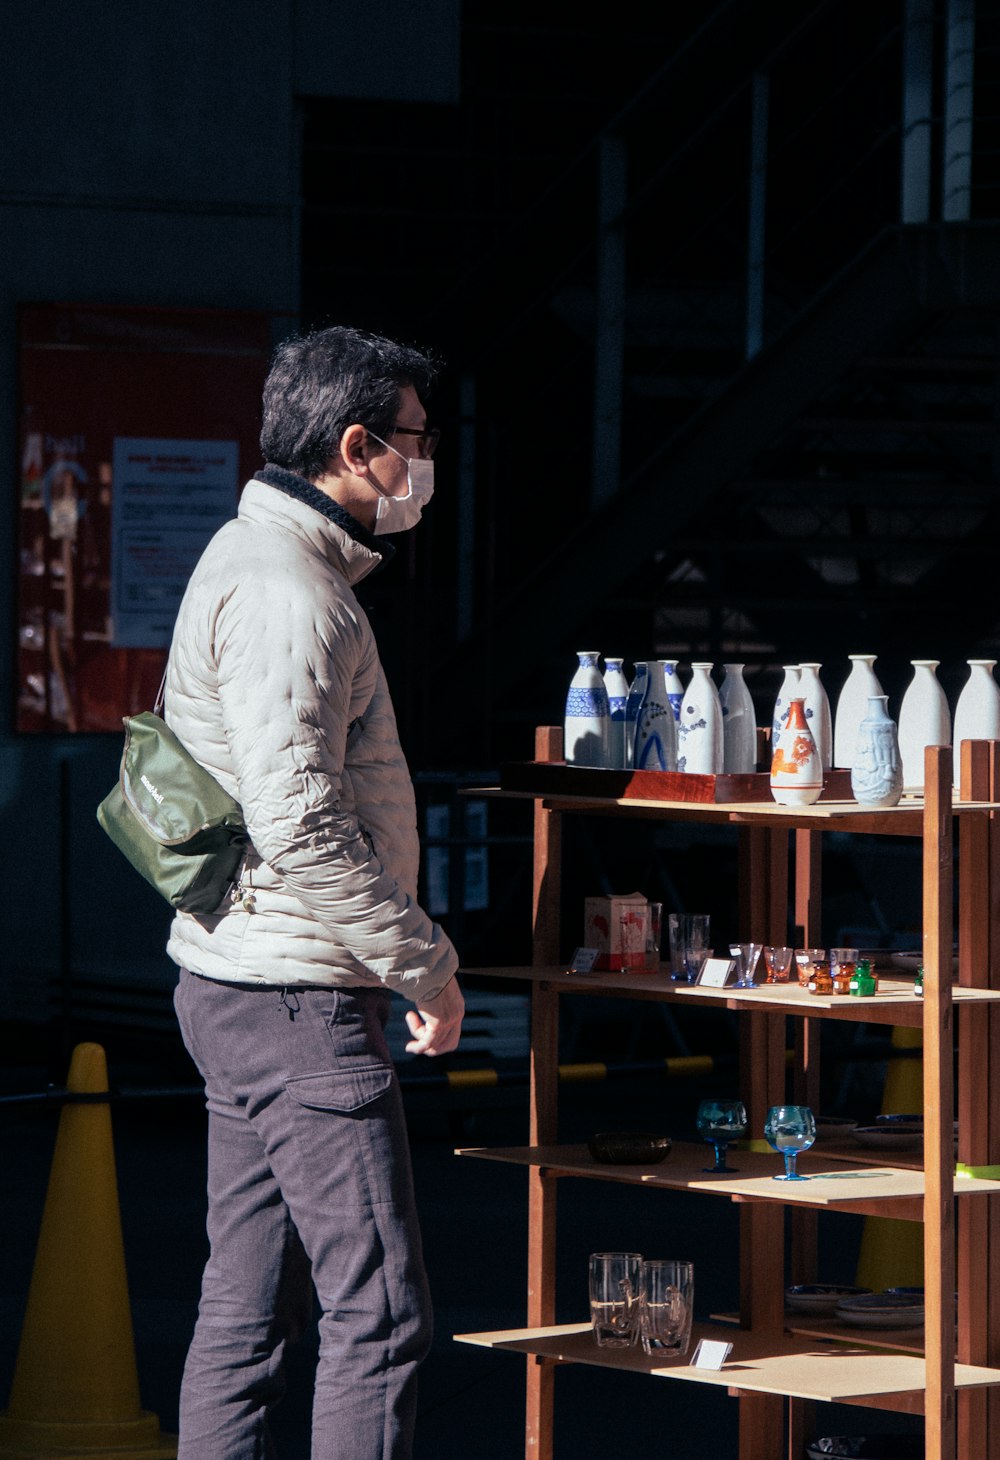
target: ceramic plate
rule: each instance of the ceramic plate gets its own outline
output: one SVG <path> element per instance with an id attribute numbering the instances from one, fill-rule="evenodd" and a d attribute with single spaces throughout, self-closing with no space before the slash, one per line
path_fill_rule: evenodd
<path id="1" fill-rule="evenodd" d="M 848 1298 L 868 1294 L 872 1290 L 861 1287 L 830 1284 L 809 1284 L 786 1287 L 785 1300 L 786 1309 L 795 1312 L 817 1314 L 831 1314 L 841 1302 Z"/>
<path id="2" fill-rule="evenodd" d="M 852 1138 L 864 1147 L 877 1150 L 894 1151 L 920 1150 L 923 1145 L 923 1125 L 908 1125 L 901 1124 L 858 1127 L 852 1133 Z"/>
<path id="3" fill-rule="evenodd" d="M 924 1321 L 924 1302 L 922 1296 L 915 1294 L 908 1296 L 879 1293 L 844 1299 L 836 1308 L 836 1317 L 854 1326 L 877 1328 L 907 1328 L 922 1325 Z"/>
<path id="4" fill-rule="evenodd" d="M 826 1460 L 830 1457 L 839 1457 L 843 1460 L 922 1460 L 924 1453 L 924 1438 L 919 1435 L 877 1434 L 870 1436 L 859 1435 L 826 1437 L 815 1440 L 808 1447 L 806 1453 L 809 1460 Z"/>
<path id="5" fill-rule="evenodd" d="M 847 1137 L 857 1128 L 858 1121 L 848 1118 L 817 1116 L 816 1121 L 816 1138 L 817 1142 L 837 1140 Z"/>
<path id="6" fill-rule="evenodd" d="M 924 961 L 924 956 L 922 952 L 892 952 L 890 956 L 890 962 L 893 967 L 911 974 L 915 974 L 918 968 Z M 953 955 L 952 966 L 954 971 L 958 970 L 958 957 Z"/>

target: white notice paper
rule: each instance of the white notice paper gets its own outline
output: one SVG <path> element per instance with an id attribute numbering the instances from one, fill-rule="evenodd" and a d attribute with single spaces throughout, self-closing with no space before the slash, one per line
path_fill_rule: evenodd
<path id="1" fill-rule="evenodd" d="M 237 496 L 238 446 L 235 441 L 200 441 L 173 439 L 115 438 L 113 456 L 111 574 L 111 642 L 114 647 L 168 648 L 177 611 L 190 574 L 212 534 L 235 513 Z"/>

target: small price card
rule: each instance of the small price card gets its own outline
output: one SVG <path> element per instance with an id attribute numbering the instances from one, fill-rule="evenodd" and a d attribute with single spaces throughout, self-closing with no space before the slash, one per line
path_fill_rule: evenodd
<path id="1" fill-rule="evenodd" d="M 725 987 L 735 981 L 736 975 L 736 959 L 710 958 L 704 962 L 696 982 L 701 986 L 720 988 Z"/>
<path id="2" fill-rule="evenodd" d="M 595 963 L 599 955 L 599 950 L 595 948 L 579 947 L 574 952 L 570 965 L 570 971 L 577 973 L 588 973 L 593 971 Z"/>
<path id="3" fill-rule="evenodd" d="M 691 1367 L 720 1370 L 734 1347 L 731 1342 L 703 1339 L 698 1344 L 692 1357 Z"/>

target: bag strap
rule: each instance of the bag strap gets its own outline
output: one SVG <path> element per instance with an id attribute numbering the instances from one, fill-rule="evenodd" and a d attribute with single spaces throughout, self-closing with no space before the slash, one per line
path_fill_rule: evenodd
<path id="1" fill-rule="evenodd" d="M 162 712 L 164 704 L 165 690 L 165 686 L 167 671 L 165 666 L 163 676 L 157 694 L 153 709 L 153 713 L 158 716 L 162 716 Z"/>

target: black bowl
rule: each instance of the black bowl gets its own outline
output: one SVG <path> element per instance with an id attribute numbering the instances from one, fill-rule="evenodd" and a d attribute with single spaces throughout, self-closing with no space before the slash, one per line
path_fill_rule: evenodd
<path id="1" fill-rule="evenodd" d="M 671 1137 L 646 1133 L 619 1132 L 596 1133 L 588 1142 L 588 1149 L 595 1160 L 608 1164 L 653 1164 L 662 1161 L 670 1151 L 672 1144 Z"/>

